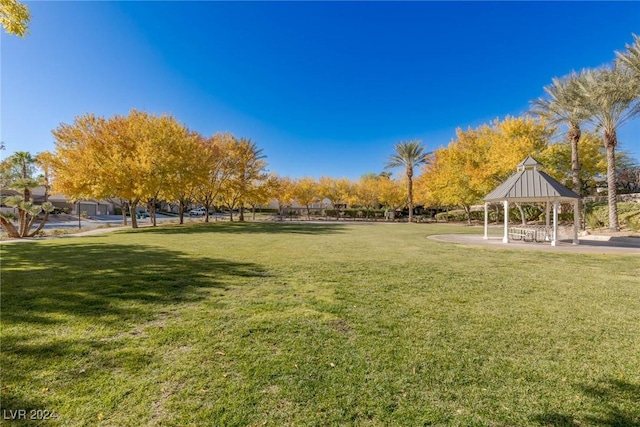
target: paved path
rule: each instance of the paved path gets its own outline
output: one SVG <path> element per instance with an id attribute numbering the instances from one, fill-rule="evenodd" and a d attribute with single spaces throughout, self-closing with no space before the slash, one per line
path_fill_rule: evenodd
<path id="1" fill-rule="evenodd" d="M 450 234 L 446 235 L 432 235 L 427 238 L 443 242 L 477 246 L 492 247 L 497 249 L 518 250 L 532 250 L 571 253 L 614 254 L 631 254 L 640 255 L 640 238 L 628 237 L 588 236 L 589 237 L 579 239 L 579 245 L 573 245 L 571 240 L 563 240 L 559 241 L 557 246 L 551 246 L 550 243 L 542 243 L 515 241 L 506 244 L 502 242 L 502 237 L 498 237 L 490 236 L 488 240 L 485 240 L 482 235 Z"/>

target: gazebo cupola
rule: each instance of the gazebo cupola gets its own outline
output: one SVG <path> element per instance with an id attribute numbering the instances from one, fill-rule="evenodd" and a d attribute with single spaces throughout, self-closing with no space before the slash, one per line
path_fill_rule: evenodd
<path id="1" fill-rule="evenodd" d="M 529 156 L 526 158 L 517 165 L 517 171 L 523 171 L 528 170 L 537 171 L 539 165 L 540 166 L 541 165 L 538 161 L 533 158 Z"/>
<path id="2" fill-rule="evenodd" d="M 488 240 L 488 204 L 502 202 L 504 206 L 504 229 L 503 242 L 508 244 L 510 235 L 508 214 L 510 202 L 517 203 L 535 203 L 542 202 L 546 203 L 546 231 L 551 231 L 551 245 L 555 246 L 557 242 L 557 228 L 559 204 L 563 202 L 574 204 L 574 224 L 573 243 L 578 245 L 578 203 L 580 196 L 540 170 L 541 164 L 532 157 L 527 157 L 517 165 L 517 171 L 503 183 L 485 197 L 485 219 L 484 238 Z M 550 205 L 553 205 L 553 228 L 550 230 Z"/>

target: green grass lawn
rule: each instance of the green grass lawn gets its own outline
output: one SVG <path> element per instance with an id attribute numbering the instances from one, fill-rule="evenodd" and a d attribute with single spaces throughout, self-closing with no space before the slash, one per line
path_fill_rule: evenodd
<path id="1" fill-rule="evenodd" d="M 473 248 L 428 240 L 427 234 L 470 232 L 470 228 L 429 224 L 243 224 L 215 223 L 143 229 L 2 246 L 1 345 L 1 407 L 5 419 L 17 409 L 54 411 L 58 418 L 41 425 L 170 426 L 238 425 L 303 426 L 363 425 L 556 426 L 640 426 L 640 259 L 636 256 L 594 255 Z"/>

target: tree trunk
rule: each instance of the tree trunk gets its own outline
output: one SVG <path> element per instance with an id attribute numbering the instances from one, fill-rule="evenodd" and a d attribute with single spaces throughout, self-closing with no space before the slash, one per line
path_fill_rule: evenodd
<path id="1" fill-rule="evenodd" d="M 515 203 L 516 207 L 518 208 L 521 219 L 521 224 L 523 225 L 527 225 L 527 221 L 525 213 L 523 208 L 522 207 L 521 203 Z"/>
<path id="2" fill-rule="evenodd" d="M 244 205 L 243 203 L 240 207 L 239 216 L 239 222 L 243 222 L 245 221 L 244 214 Z"/>
<path id="3" fill-rule="evenodd" d="M 28 222 L 25 231 L 24 229 L 23 237 L 32 237 L 32 235 L 30 232 L 31 229 L 37 218 L 37 215 L 32 215 Z M 47 213 L 47 217 L 48 219 L 48 215 Z"/>
<path id="4" fill-rule="evenodd" d="M 610 231 L 619 231 L 619 227 L 617 207 L 617 189 L 615 161 L 615 149 L 617 142 L 617 137 L 615 131 L 604 131 L 604 144 L 606 149 L 607 161 L 607 174 L 609 217 L 609 227 Z"/>
<path id="5" fill-rule="evenodd" d="M 127 226 L 127 217 L 126 213 L 128 209 L 128 207 L 124 201 L 120 204 L 121 209 L 122 219 L 122 224 L 123 226 Z"/>
<path id="6" fill-rule="evenodd" d="M 131 222 L 133 230 L 138 228 L 136 213 L 137 203 L 131 203 L 130 201 L 129 206 L 129 211 L 131 218 Z"/>
<path id="7" fill-rule="evenodd" d="M 8 237 L 15 238 L 19 238 L 20 236 L 19 232 L 18 231 L 10 220 L 1 215 L 0 216 L 0 224 L 2 227 L 6 232 L 8 236 Z"/>
<path id="8" fill-rule="evenodd" d="M 571 126 L 569 132 L 569 136 L 571 151 L 571 163 L 572 179 L 573 191 L 579 194 L 581 193 L 580 171 L 579 158 L 579 143 L 581 135 L 580 127 L 575 126 Z"/>
<path id="9" fill-rule="evenodd" d="M 413 175 L 412 171 L 408 171 L 407 173 L 408 183 L 407 182 L 408 188 L 408 201 L 409 215 L 408 222 L 411 223 L 413 222 L 413 196 L 412 175 Z"/>
<path id="10" fill-rule="evenodd" d="M 38 232 L 42 230 L 47 221 L 49 217 L 49 212 L 45 212 L 44 218 L 43 219 L 39 225 L 33 232 L 28 235 L 28 237 L 32 237 L 35 236 Z"/>
<path id="11" fill-rule="evenodd" d="M 156 205 L 155 201 L 156 199 L 154 198 L 150 207 L 150 214 L 152 219 L 152 223 L 153 227 L 156 227 L 157 226 L 156 217 Z"/>
<path id="12" fill-rule="evenodd" d="M 21 209 L 18 209 L 19 223 L 19 237 L 24 237 L 26 236 L 27 218 L 27 212 Z"/>
<path id="13" fill-rule="evenodd" d="M 210 203 L 208 198 L 205 198 L 204 203 L 205 213 L 205 217 L 204 222 L 207 223 L 209 222 L 209 217 Z"/>
<path id="14" fill-rule="evenodd" d="M 580 177 L 579 150 L 579 143 L 581 135 L 580 127 L 572 125 L 569 131 L 569 135 L 571 150 L 571 157 L 572 179 L 573 191 L 580 195 L 582 194 L 582 187 Z M 579 226 L 580 222 L 580 213 L 582 209 L 582 200 L 578 199 L 578 212 L 575 219 Z"/>
<path id="15" fill-rule="evenodd" d="M 468 205 L 464 205 L 464 209 L 467 216 L 467 221 L 469 226 L 473 225 L 472 224 L 471 217 L 471 207 Z"/>
<path id="16" fill-rule="evenodd" d="M 179 202 L 179 224 L 184 224 L 184 219 L 185 203 L 183 198 L 181 198 Z"/>

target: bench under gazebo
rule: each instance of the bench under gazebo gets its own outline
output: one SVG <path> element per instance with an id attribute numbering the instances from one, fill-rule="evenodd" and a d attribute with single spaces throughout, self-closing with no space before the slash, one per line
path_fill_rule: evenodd
<path id="1" fill-rule="evenodd" d="M 545 173 L 539 170 L 541 164 L 530 156 L 517 165 L 517 172 L 485 197 L 484 216 L 484 239 L 488 239 L 488 209 L 490 203 L 502 203 L 504 207 L 504 225 L 503 242 L 508 244 L 510 240 L 541 241 L 550 241 L 552 246 L 556 246 L 558 241 L 558 213 L 560 203 L 572 203 L 574 208 L 573 245 L 579 244 L 578 236 L 579 208 L 579 202 L 580 196 Z M 539 203 L 544 202 L 546 207 L 545 226 L 509 226 L 509 203 Z M 553 210 L 552 223 L 550 225 L 550 214 L 551 206 Z"/>

